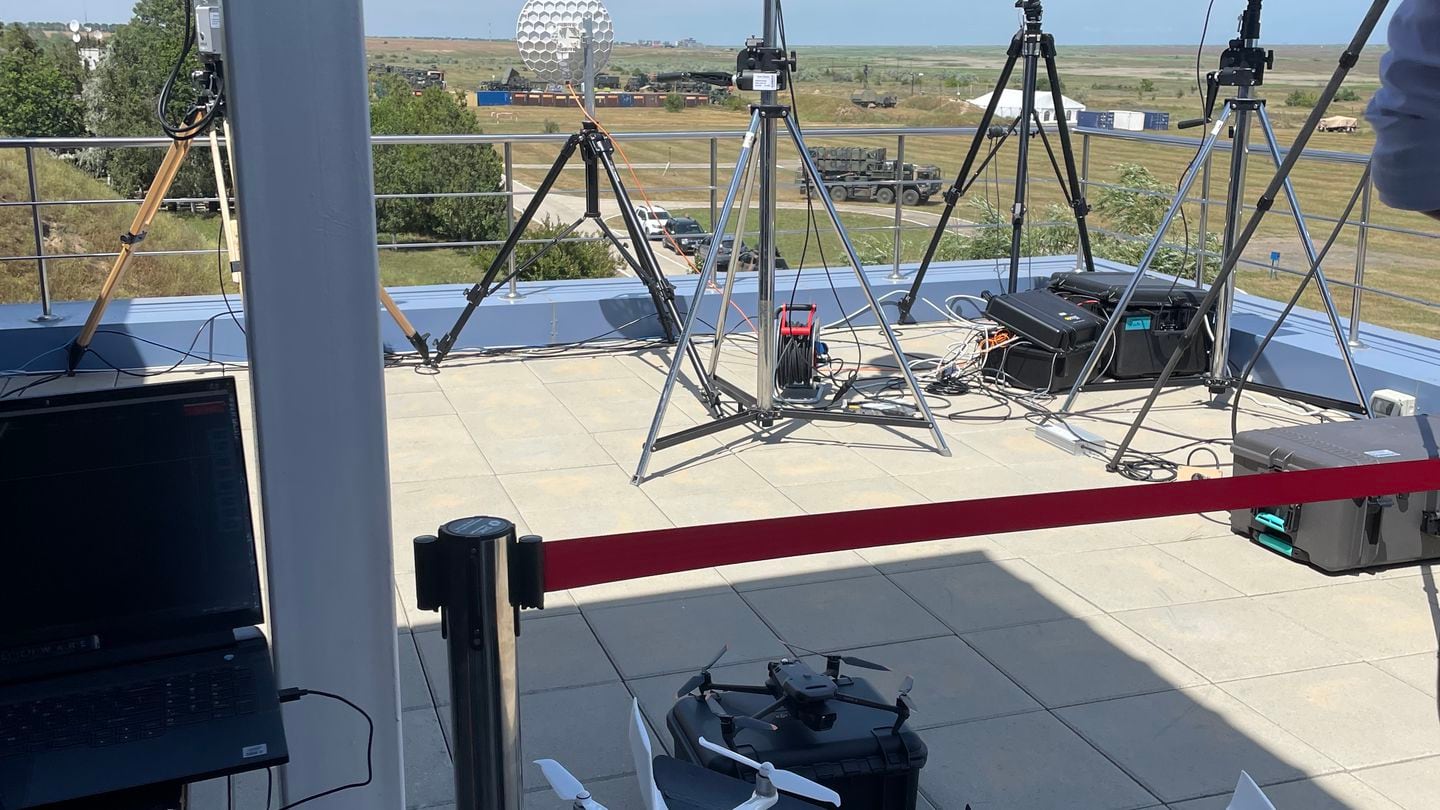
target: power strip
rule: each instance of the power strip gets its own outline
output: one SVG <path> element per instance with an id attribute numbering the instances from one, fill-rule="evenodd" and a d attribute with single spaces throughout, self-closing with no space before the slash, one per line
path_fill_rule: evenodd
<path id="1" fill-rule="evenodd" d="M 1074 456 L 1084 455 L 1087 449 L 1103 451 L 1108 444 L 1104 438 L 1079 428 L 1067 425 L 1063 422 L 1055 420 L 1036 426 L 1034 432 L 1038 438 Z"/>

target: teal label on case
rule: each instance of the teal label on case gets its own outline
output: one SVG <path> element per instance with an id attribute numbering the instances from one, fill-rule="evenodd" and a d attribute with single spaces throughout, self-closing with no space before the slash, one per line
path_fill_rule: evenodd
<path id="1" fill-rule="evenodd" d="M 1125 331 L 1137 331 L 1150 330 L 1152 323 L 1152 318 L 1148 315 L 1143 315 L 1139 316 L 1131 316 L 1126 318 L 1125 327 Z"/>

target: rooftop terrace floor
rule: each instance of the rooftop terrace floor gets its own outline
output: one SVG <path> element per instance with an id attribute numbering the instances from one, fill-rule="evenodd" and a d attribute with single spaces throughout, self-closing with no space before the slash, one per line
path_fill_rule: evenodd
<path id="1" fill-rule="evenodd" d="M 1196 515 L 1143 522 L 932 542 L 734 566 L 552 594 L 546 611 L 526 613 L 520 644 L 524 755 L 559 759 L 612 810 L 640 807 L 623 725 L 631 695 L 639 698 L 659 745 L 671 746 L 664 719 L 678 685 L 726 642 L 731 651 L 714 674 L 722 681 L 759 681 L 766 661 L 789 653 L 781 637 L 820 651 L 847 650 L 891 666 L 893 673 L 863 673 L 887 691 L 912 674 L 919 711 L 912 719 L 930 749 L 921 780 L 922 808 L 1160 808 L 1220 810 L 1243 768 L 1265 787 L 1278 808 L 1436 808 L 1440 800 L 1440 723 L 1437 719 L 1437 613 L 1428 565 L 1331 577 L 1231 536 L 1224 515 Z M 944 420 L 953 458 L 928 451 L 924 434 L 858 426 L 785 425 L 768 435 L 736 431 L 656 454 L 653 479 L 637 489 L 629 480 L 664 377 L 667 350 L 542 352 L 456 360 L 434 375 L 403 367 L 386 370 L 398 633 L 409 806 L 445 808 L 452 798 L 448 683 L 437 615 L 415 609 L 411 538 L 457 516 L 484 513 L 513 517 L 523 530 L 552 538 L 1127 483 L 1094 459 L 1069 457 L 1032 436 L 1022 413 L 998 423 Z M 1153 452 L 1229 434 L 1228 414 L 1204 407 L 1204 391 L 1182 387 L 1166 394 L 1138 446 Z M 1084 395 L 1085 426 L 1115 441 L 1144 392 L 1110 391 Z M 1241 429 L 1310 421 L 1276 400 L 1247 401 Z M 954 338 L 944 328 L 910 328 L 903 339 L 907 353 L 942 354 Z M 265 779 L 238 779 L 237 808 L 262 808 Z M 526 810 L 564 807 L 527 771 Z M 676 395 L 670 425 L 690 425 L 704 413 L 692 397 Z M 975 395 L 954 398 L 941 414 L 984 407 L 992 401 Z M 754 378 L 741 351 L 723 361 L 735 380 Z M 213 783 L 196 791 L 199 807 L 224 807 Z M 109 374 L 85 376 L 76 385 L 125 384 Z"/>

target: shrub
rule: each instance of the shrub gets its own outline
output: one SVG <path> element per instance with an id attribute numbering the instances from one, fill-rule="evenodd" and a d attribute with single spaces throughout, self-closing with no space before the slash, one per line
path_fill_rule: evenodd
<path id="1" fill-rule="evenodd" d="M 560 126 L 558 122 L 548 119 L 544 121 L 542 128 L 543 134 L 556 134 L 560 132 Z"/>
<path id="2" fill-rule="evenodd" d="M 1359 95 L 1353 88 L 1341 88 L 1335 97 L 1335 101 L 1344 102 L 1354 102 L 1359 100 Z"/>
<path id="3" fill-rule="evenodd" d="M 683 112 L 686 108 L 685 97 L 678 93 L 671 93 L 666 96 L 664 104 L 665 108 L 668 112 L 675 113 Z"/>
<path id="4" fill-rule="evenodd" d="M 621 262 L 611 251 L 608 243 L 601 241 L 566 241 L 557 245 L 523 273 L 523 280 L 568 280 L 586 278 L 605 278 L 615 276 Z M 547 218 L 544 222 L 531 225 L 524 235 L 527 240 L 546 240 L 541 243 L 519 245 L 515 252 L 516 267 L 522 266 L 532 259 L 546 247 L 545 243 L 559 235 L 566 226 L 560 222 Z M 475 251 L 474 262 L 482 271 L 488 268 L 498 254 L 498 248 L 487 248 Z"/>
<path id="5" fill-rule="evenodd" d="M 1311 92 L 1298 90 L 1290 93 L 1286 98 L 1284 104 L 1288 107 L 1313 108 L 1318 100 L 1317 96 Z"/>

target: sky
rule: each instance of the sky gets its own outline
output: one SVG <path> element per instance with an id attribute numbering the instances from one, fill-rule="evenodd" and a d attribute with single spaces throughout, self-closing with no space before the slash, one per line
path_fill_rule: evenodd
<path id="1" fill-rule="evenodd" d="M 788 0 L 785 6 L 791 44 L 876 45 L 1002 45 L 1016 29 L 1017 13 L 1010 0 Z M 1198 42 L 1208 0 L 1047 0 L 1046 27 L 1061 44 L 1185 44 Z M 757 0 L 724 0 L 706 3 L 672 3 L 653 0 L 605 0 L 615 22 L 617 38 L 624 40 L 697 38 L 709 44 L 737 44 L 760 27 L 761 2 Z M 367 30 L 371 35 L 509 38 L 522 0 L 365 0 Z M 1350 41 L 1368 5 L 1362 0 L 1270 0 L 1264 11 L 1264 38 L 1267 44 L 1330 44 Z M 122 22 L 128 19 L 133 0 L 0 0 L 0 21 L 81 19 L 97 22 Z M 1217 0 L 1208 42 L 1221 44 L 1232 35 L 1244 0 Z M 1383 22 L 1375 39 L 1384 39 Z"/>

